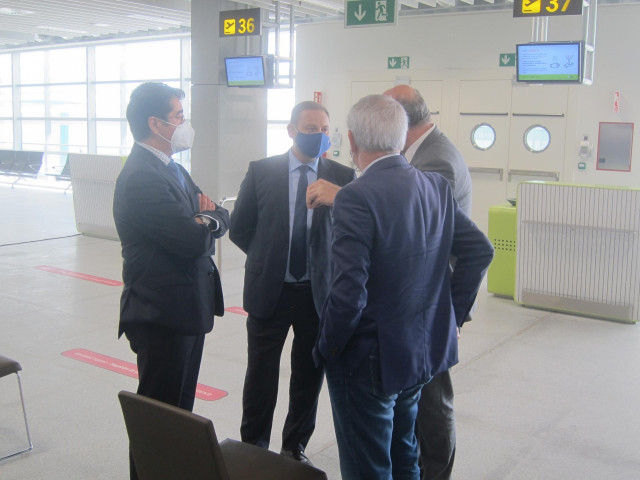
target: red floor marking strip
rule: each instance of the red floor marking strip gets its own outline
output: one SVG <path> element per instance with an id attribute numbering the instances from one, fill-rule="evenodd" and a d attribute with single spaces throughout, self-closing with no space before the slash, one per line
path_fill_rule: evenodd
<path id="1" fill-rule="evenodd" d="M 123 283 L 120 281 L 113 280 L 82 273 L 72 271 L 48 266 L 42 265 L 34 267 L 34 268 L 52 273 L 58 274 L 93 282 L 110 286 L 121 286 Z"/>
<path id="2" fill-rule="evenodd" d="M 248 316 L 248 314 L 242 307 L 234 306 L 232 307 L 226 308 L 225 311 L 232 313 L 240 314 L 241 315 Z"/>
<path id="3" fill-rule="evenodd" d="M 62 352 L 62 355 L 82 362 L 125 375 L 134 378 L 138 378 L 138 372 L 137 365 L 133 363 L 124 361 L 84 349 L 78 348 Z M 225 391 L 197 383 L 196 397 L 202 400 L 211 401 L 217 400 L 228 395 Z"/>

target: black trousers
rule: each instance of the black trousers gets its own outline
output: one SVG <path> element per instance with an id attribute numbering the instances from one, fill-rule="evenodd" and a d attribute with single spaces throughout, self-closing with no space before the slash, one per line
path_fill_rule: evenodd
<path id="1" fill-rule="evenodd" d="M 243 414 L 240 433 L 242 441 L 265 448 L 269 447 L 274 412 L 277 400 L 281 354 L 289 329 L 293 328 L 294 336 L 291 353 L 291 373 L 289 389 L 289 405 L 282 436 L 282 448 L 286 450 L 305 449 L 308 442 L 315 428 L 318 400 L 323 380 L 323 368 L 316 368 L 313 361 L 312 352 L 318 332 L 319 320 L 314 304 L 310 285 L 293 285 L 285 284 L 275 312 L 271 318 L 263 319 L 249 315 L 247 322 L 248 344 L 248 362 L 243 393 Z"/>
<path id="2" fill-rule="evenodd" d="M 204 335 L 189 336 L 179 334 L 166 328 L 151 325 L 131 327 L 125 331 L 132 350 L 136 353 L 139 379 L 137 393 L 191 411 L 193 410 L 197 383 L 204 344 Z M 132 457 L 130 453 L 130 480 L 137 480 L 138 478 Z"/>
<path id="3" fill-rule="evenodd" d="M 419 461 L 422 480 L 450 480 L 455 457 L 456 441 L 454 411 L 453 406 L 454 394 L 449 369 L 435 376 L 429 383 L 424 385 L 418 405 L 418 412 L 416 422 L 416 434 L 420 450 Z"/>

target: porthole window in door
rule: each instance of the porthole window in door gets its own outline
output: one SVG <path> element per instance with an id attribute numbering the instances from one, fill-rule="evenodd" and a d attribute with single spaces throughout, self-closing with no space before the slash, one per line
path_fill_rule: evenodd
<path id="1" fill-rule="evenodd" d="M 471 142 L 474 148 L 483 151 L 490 149 L 495 143 L 496 135 L 494 128 L 491 125 L 484 123 L 475 126 L 471 133 Z"/>
<path id="2" fill-rule="evenodd" d="M 548 129 L 541 125 L 533 125 L 526 130 L 523 138 L 524 144 L 526 149 L 533 153 L 539 153 L 545 151 L 548 147 L 550 143 L 550 133 Z"/>

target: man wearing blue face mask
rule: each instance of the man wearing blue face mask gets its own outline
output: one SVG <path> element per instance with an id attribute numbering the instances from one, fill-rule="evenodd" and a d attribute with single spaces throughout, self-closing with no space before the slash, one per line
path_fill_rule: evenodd
<path id="1" fill-rule="evenodd" d="M 354 170 L 321 156 L 329 147 L 329 114 L 322 105 L 309 101 L 295 105 L 287 130 L 294 143 L 288 153 L 251 162 L 236 201 L 230 224 L 230 239 L 247 254 L 244 287 L 244 308 L 247 312 L 248 360 L 243 396 L 242 441 L 265 448 L 269 447 L 274 412 L 277 400 L 280 358 L 288 332 L 293 327 L 294 336 L 291 354 L 291 372 L 288 413 L 283 429 L 281 454 L 309 464 L 305 449 L 314 430 L 318 399 L 323 379 L 323 369 L 315 366 L 311 354 L 318 331 L 319 313 L 328 294 L 330 276 L 329 256 L 332 237 L 331 210 L 336 192 L 355 178 Z"/>

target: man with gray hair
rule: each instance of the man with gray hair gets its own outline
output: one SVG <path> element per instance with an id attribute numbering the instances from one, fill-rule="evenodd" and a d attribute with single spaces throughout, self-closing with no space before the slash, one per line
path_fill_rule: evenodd
<path id="1" fill-rule="evenodd" d="M 347 121 L 349 142 L 354 162 L 363 175 L 337 192 L 333 209 L 332 280 L 329 295 L 322 312 L 318 341 L 314 350 L 315 362 L 324 363 L 331 402 L 343 480 L 361 480 L 419 479 L 417 445 L 414 429 L 418 401 L 423 384 L 457 363 L 457 327 L 466 317 L 493 255 L 493 249 L 488 239 L 458 207 L 446 178 L 434 173 L 423 173 L 409 165 L 400 153 L 407 133 L 407 117 L 401 105 L 386 95 L 373 95 L 361 99 L 349 112 Z M 450 276 L 448 263 L 451 255 L 458 257 L 457 269 Z"/>
<path id="2" fill-rule="evenodd" d="M 472 184 L 469 172 L 461 153 L 456 147 L 432 121 L 429 109 L 424 99 L 418 90 L 408 85 L 398 85 L 383 93 L 398 101 L 406 111 L 409 124 L 406 141 L 403 150 L 406 159 L 419 170 L 440 173 L 449 181 L 456 201 L 465 214 L 471 216 Z M 456 449 L 456 440 L 454 406 L 454 393 L 450 372 L 446 369 L 424 386 L 418 406 L 416 429 L 419 446 L 422 480 L 450 480 L 452 472 Z M 450 263 L 455 264 L 455 259 Z"/>

